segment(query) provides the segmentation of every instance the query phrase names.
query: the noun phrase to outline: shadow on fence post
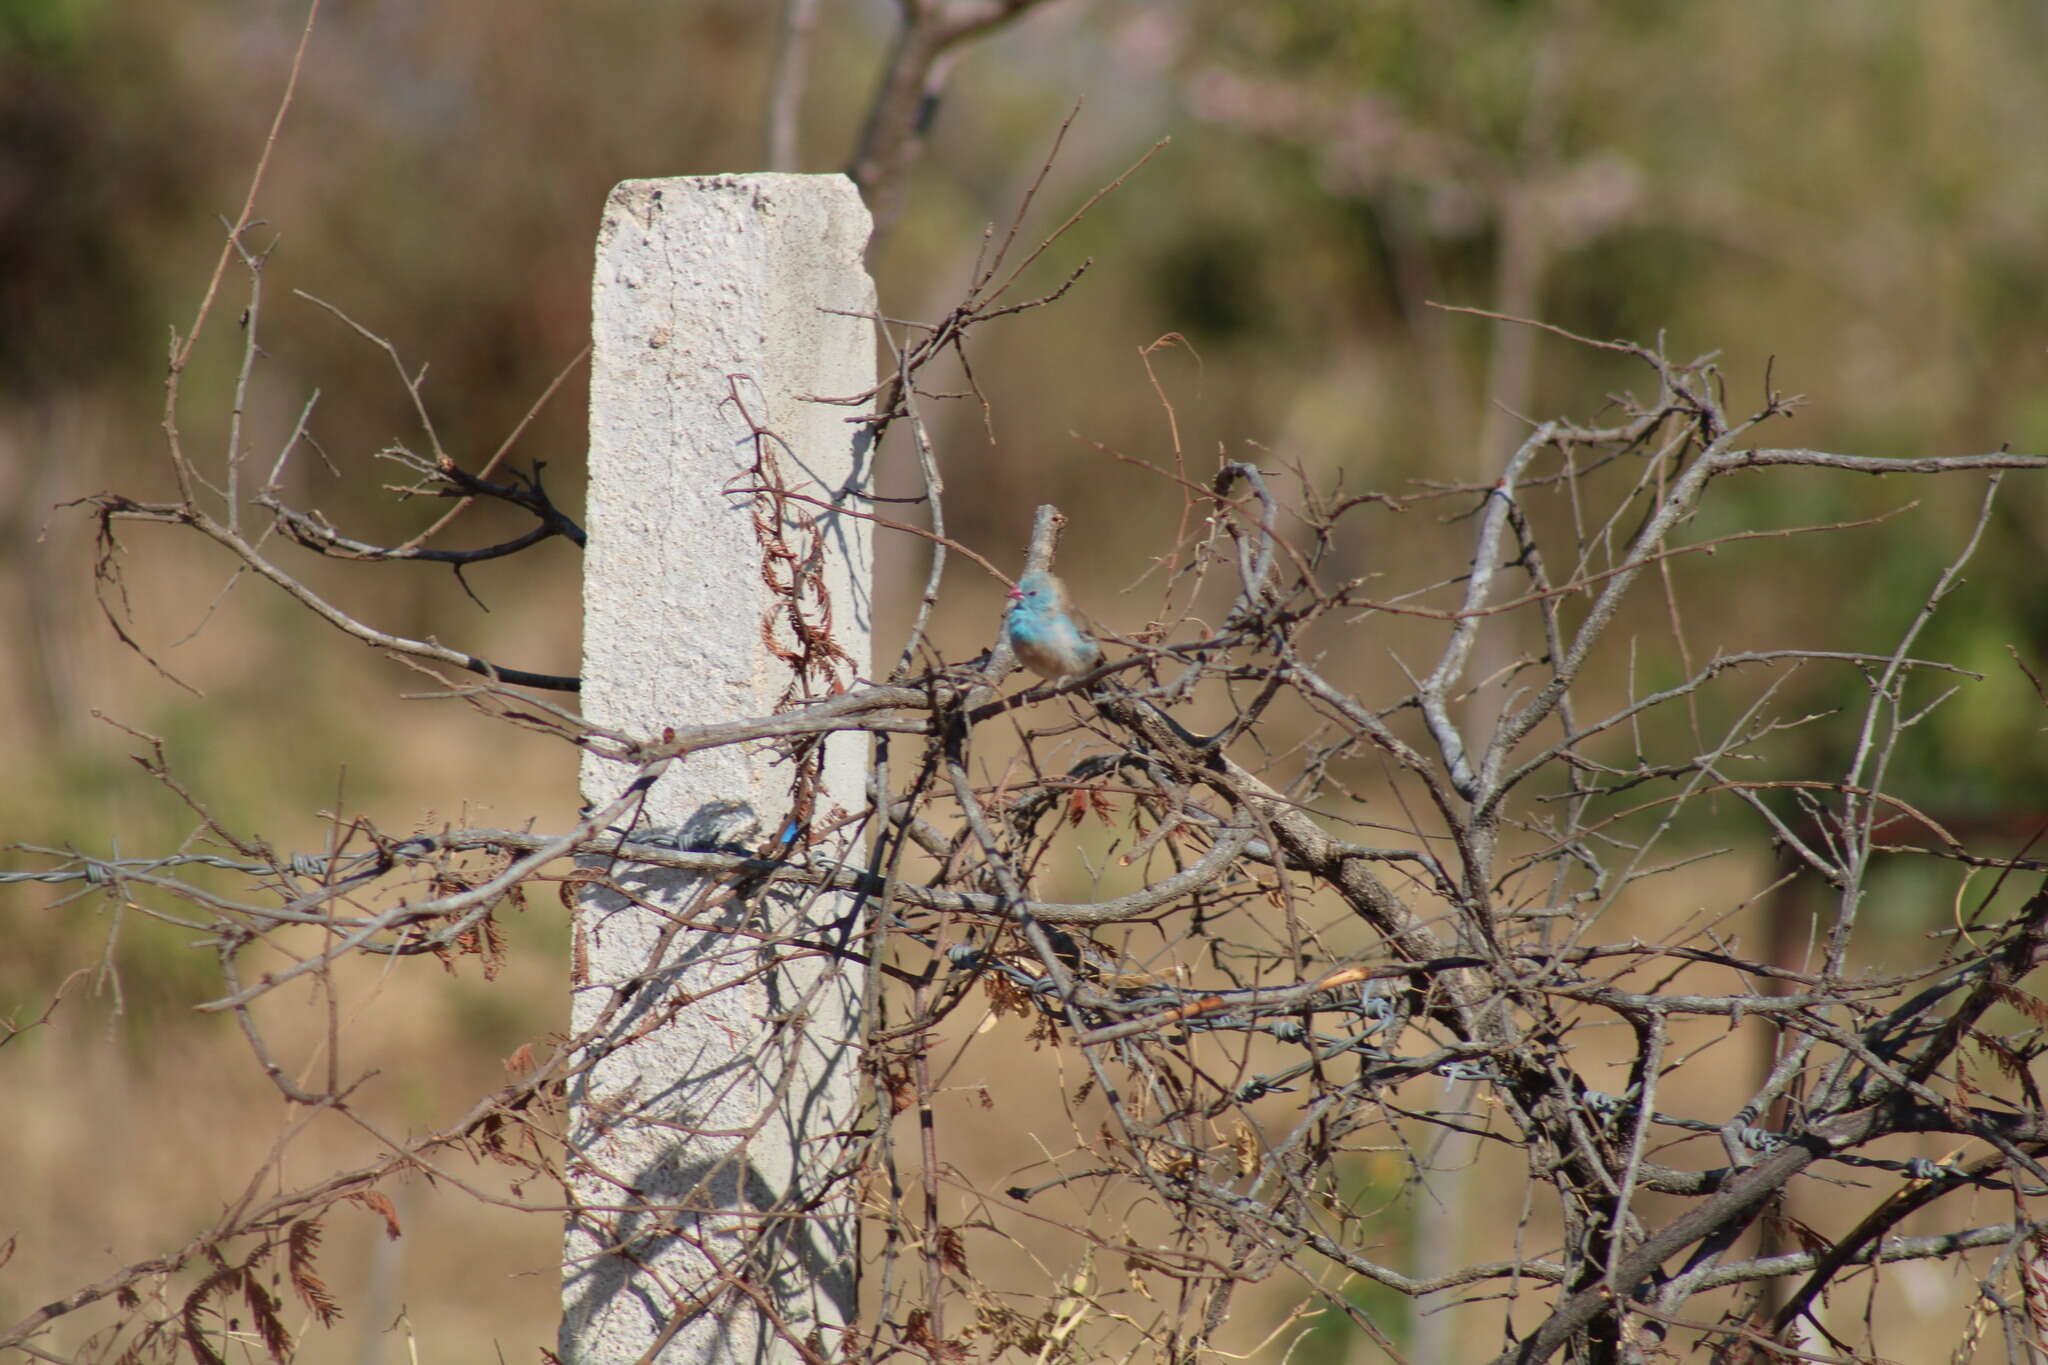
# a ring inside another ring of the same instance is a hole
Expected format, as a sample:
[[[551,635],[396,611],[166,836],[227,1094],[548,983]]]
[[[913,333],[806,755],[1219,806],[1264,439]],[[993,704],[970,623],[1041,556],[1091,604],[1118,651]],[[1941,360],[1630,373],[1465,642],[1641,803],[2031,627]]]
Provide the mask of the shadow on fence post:
[[[847,421],[849,409],[803,398],[857,394],[875,384],[874,290],[861,264],[870,218],[845,177],[767,174],[623,182],[606,203],[594,282],[583,711],[597,725],[656,740],[665,728],[763,715],[833,691],[870,670],[870,523],[764,489],[840,504],[869,482],[867,428]],[[797,942],[851,912],[846,897],[763,893],[727,881],[619,862],[590,865],[610,886],[587,893],[577,910],[573,1026],[581,1031],[610,987],[640,974],[646,981],[573,1089],[562,1355],[567,1362],[796,1360],[808,1351],[835,1355],[855,1294],[854,1190],[839,1174],[857,1106],[858,974]],[[690,754],[652,789],[632,837],[684,847],[787,851],[858,860],[849,815],[865,805],[866,736],[842,735],[810,748],[728,747]],[[616,798],[632,770],[586,756],[582,794],[592,804]]]

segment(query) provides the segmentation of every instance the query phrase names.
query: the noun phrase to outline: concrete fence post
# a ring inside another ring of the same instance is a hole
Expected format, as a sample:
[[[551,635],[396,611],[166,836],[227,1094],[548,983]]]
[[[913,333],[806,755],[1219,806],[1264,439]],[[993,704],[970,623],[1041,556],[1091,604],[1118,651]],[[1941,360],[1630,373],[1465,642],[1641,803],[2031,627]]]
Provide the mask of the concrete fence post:
[[[874,290],[861,265],[870,218],[845,177],[765,174],[623,182],[607,201],[595,268],[582,708],[596,724],[633,734],[769,714],[870,672],[870,523],[832,510],[869,483],[866,434],[845,409],[805,398],[856,394],[875,384]],[[835,1357],[855,1304],[854,1191],[826,1180],[856,1124],[859,976],[795,945],[850,912],[845,898],[768,894],[641,863],[597,866],[618,888],[587,893],[576,914],[573,1028],[585,1030],[619,981],[647,978],[572,1085],[562,1355],[567,1363],[797,1361],[807,1349]],[[865,805],[866,736],[842,735],[799,757],[758,745],[695,752],[656,783],[631,836],[681,848],[751,850],[818,838],[812,856],[860,859],[832,818]],[[587,802],[615,799],[633,774],[591,757],[582,770]],[[757,491],[779,487],[826,505]]]

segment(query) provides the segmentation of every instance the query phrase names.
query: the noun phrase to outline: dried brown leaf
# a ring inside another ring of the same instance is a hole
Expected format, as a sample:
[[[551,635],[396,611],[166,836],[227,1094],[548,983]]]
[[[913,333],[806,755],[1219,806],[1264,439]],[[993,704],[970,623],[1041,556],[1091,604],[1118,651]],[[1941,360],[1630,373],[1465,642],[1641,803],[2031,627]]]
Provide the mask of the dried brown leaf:
[[[387,1238],[395,1241],[401,1234],[401,1228],[395,1208],[387,1197],[377,1190],[371,1189],[354,1193],[349,1197],[385,1220]]]
[[[937,1232],[935,1239],[942,1264],[966,1275],[968,1271],[964,1242],[956,1228],[942,1226]]]

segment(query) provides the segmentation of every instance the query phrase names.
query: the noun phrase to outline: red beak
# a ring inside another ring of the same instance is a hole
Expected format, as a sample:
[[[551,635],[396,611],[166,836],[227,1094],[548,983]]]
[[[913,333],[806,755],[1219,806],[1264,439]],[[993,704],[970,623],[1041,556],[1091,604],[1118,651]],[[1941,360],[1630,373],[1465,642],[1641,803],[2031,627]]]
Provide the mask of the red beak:
[[[1009,600],[1018,601],[1023,599],[1024,594],[1021,588],[1012,586],[1008,591],[1006,595]]]

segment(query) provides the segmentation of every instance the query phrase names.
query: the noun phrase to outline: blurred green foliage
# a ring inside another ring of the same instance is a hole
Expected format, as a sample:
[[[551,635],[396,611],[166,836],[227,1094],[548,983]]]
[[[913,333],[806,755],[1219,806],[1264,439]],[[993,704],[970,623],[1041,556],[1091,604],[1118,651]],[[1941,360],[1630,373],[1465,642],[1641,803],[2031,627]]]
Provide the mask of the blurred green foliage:
[[[1265,454],[1354,488],[1486,478],[1526,415],[1587,414],[1644,376],[1613,357],[1430,306],[1448,302],[1527,313],[1594,336],[1664,337],[1678,355],[1717,349],[1730,392],[1802,391],[1809,403],[1770,440],[1889,455],[2048,445],[2041,300],[2048,297],[2048,165],[2032,152],[2048,116],[2048,17],[1988,0],[1803,7],[1402,0],[1365,5],[1060,3],[966,52],[878,274],[892,315],[937,316],[965,287],[985,228],[1006,229],[1063,116],[1084,103],[1020,240],[1030,245],[1162,136],[1173,141],[1045,257],[1016,298],[1095,263],[1059,306],[976,337],[976,380],[990,401],[935,412],[954,533],[999,557],[1015,554],[1032,503],[1059,500],[1077,521],[1069,572],[1111,626],[1138,624],[1147,599],[1115,597],[1163,551],[1181,508],[1171,485],[1104,452],[1169,467],[1168,422],[1139,350],[1169,332],[1188,344],[1151,358],[1196,476],[1213,452]],[[169,488],[157,423],[164,337],[188,323],[255,163],[303,20],[297,7],[13,2],[0,26],[0,475],[14,511],[0,530],[9,616],[31,626],[5,654],[1,702],[33,779],[0,798],[0,826],[29,839],[103,841],[113,824],[96,791],[126,744],[81,716],[87,706],[169,731],[173,757],[229,815],[288,810],[303,833],[344,763],[357,798],[445,810],[476,788],[462,751],[496,745],[476,719],[386,701],[409,681],[253,583],[234,587],[208,548],[132,527],[122,558],[144,648],[211,698],[190,704],[107,633],[90,601],[85,524],[49,504],[104,487],[155,497]],[[263,463],[315,388],[314,432],[333,470],[303,455],[285,476],[289,495],[369,540],[402,540],[444,508],[392,502],[382,448],[427,442],[387,356],[293,289],[321,297],[397,347],[448,450],[474,466],[497,447],[585,340],[591,235],[606,189],[624,177],[745,169],[759,162],[775,7],[510,4],[341,5],[324,12],[260,201],[267,268],[247,444]],[[1698,536],[1915,511],[1847,538],[1751,543],[1672,571],[1690,643],[1888,648],[1968,530],[1976,489],[1803,474],[1731,482],[1698,516]],[[1920,647],[1989,674],[1925,723],[1903,754],[1909,780],[1978,815],[2034,806],[2042,777],[2036,701],[2008,650],[2038,669],[2048,622],[2033,570],[2048,547],[2039,489],[2015,480],[1967,578]],[[301,563],[310,583],[388,628],[499,649],[517,667],[574,668],[574,555],[559,546],[469,574],[484,611],[445,573]],[[842,164],[887,43],[888,9],[824,6],[807,76],[803,164]],[[1455,572],[1456,543],[1429,514],[1396,518],[1344,549],[1338,569],[1410,587],[1424,564]],[[180,419],[194,456],[217,463],[243,336],[220,316],[195,358]],[[569,506],[578,503],[584,393],[577,370],[515,448]],[[961,576],[941,609],[946,648],[978,648],[996,609],[992,585]],[[448,757],[426,786],[392,756],[407,735],[452,726]],[[1854,699],[1847,680],[1808,670],[1787,704],[1815,709]],[[534,740],[519,762],[539,783],[563,779],[567,760]],[[1380,640],[1347,641],[1359,677],[1392,676]],[[516,524],[481,508],[452,539],[479,544]],[[1781,590],[1790,571],[1837,580],[1822,599]],[[884,567],[908,574],[922,547],[898,545]],[[909,486],[901,458],[884,454],[884,482]],[[239,310],[247,285],[230,272],[224,307]],[[1646,600],[1641,639],[1669,633]]]
[[[1163,136],[1173,140],[1018,285],[1020,300],[1095,262],[1065,300],[977,335],[974,379],[988,399],[932,409],[953,535],[1013,563],[1036,502],[1061,502],[1075,524],[1062,568],[1112,629],[1139,625],[1154,588],[1119,597],[1166,549],[1183,507],[1174,485],[1103,452],[1172,469],[1171,428],[1139,352],[1169,332],[1188,345],[1151,356],[1196,480],[1219,453],[1288,462],[1352,490],[1489,480],[1526,416],[1588,416],[1645,375],[1612,356],[1430,306],[1432,302],[1522,312],[1595,337],[1667,338],[1674,355],[1718,350],[1730,393],[1801,392],[1810,402],[1765,440],[1885,456],[2047,446],[2048,9],[1984,0],[1815,5],[1503,0],[1277,0],[1061,0],[964,55],[877,275],[888,314],[935,318],[960,298],[989,229],[1006,230],[1064,116],[1085,102],[1019,240],[1032,245]],[[127,760],[143,744],[92,719],[93,709],[164,737],[173,769],[218,816],[287,850],[320,848],[336,799],[398,830],[445,821],[558,824],[574,806],[574,755],[446,704],[396,700],[433,685],[339,637],[196,541],[153,527],[122,532],[134,636],[190,693],[113,639],[93,600],[91,526],[52,504],[103,489],[161,498],[171,489],[159,424],[168,329],[188,327],[263,146],[305,10],[224,0],[0,0],[0,613],[0,723],[15,760],[0,795],[0,838],[131,854],[175,848],[197,822]],[[592,234],[616,180],[758,167],[777,5],[367,0],[326,6],[260,200],[266,286],[245,440],[263,469],[312,392],[321,451],[287,471],[287,493],[365,540],[399,542],[446,509],[391,500],[385,446],[426,442],[388,358],[294,289],[325,299],[398,348],[450,453],[478,466],[586,342]],[[1890,649],[1970,530],[1980,488],[1806,474],[1729,481],[1696,518],[1695,538],[1915,511],[1848,535],[1745,543],[1671,566],[1688,648]],[[1962,586],[1914,650],[1984,672],[1908,737],[1892,776],[1937,815],[2016,849],[2041,814],[2041,703],[2011,657],[2048,676],[2047,516],[2039,481],[2013,479]],[[558,544],[469,574],[291,561],[319,591],[387,629],[439,638],[519,667],[573,672],[578,636],[575,556]],[[877,75],[893,4],[823,5],[805,95],[804,169],[843,165]],[[1461,503],[1358,513],[1332,574],[1374,574],[1387,595],[1459,571]],[[207,987],[207,951],[132,916],[110,957],[133,992],[122,1029],[138,1046]],[[76,907],[41,914],[0,975],[0,1008],[33,1017],[49,982],[101,953],[110,920]],[[193,455],[217,465],[228,427],[247,281],[231,272],[180,412]],[[466,962],[440,1030],[479,1057],[559,1024],[559,997],[484,989]],[[586,392],[578,369],[515,447],[568,507],[579,505]],[[1427,630],[1389,621],[1322,644],[1364,696],[1392,695]],[[1682,677],[1663,604],[1652,596],[1603,662],[1617,692]],[[937,635],[955,657],[986,644],[1000,604],[995,586],[955,569]],[[1854,670],[1810,667],[1780,697],[1788,716],[1859,704]],[[1841,769],[1840,729],[1795,730],[1772,769]],[[1714,735],[1767,681],[1747,675],[1699,702],[1702,730]],[[515,952],[561,957],[558,922],[515,916]],[[485,544],[516,522],[481,508],[450,539]],[[886,545],[883,572],[910,582],[923,548]],[[408,1117],[442,1118],[445,1097],[414,1078]],[[882,457],[889,491],[915,487],[902,450]],[[903,615],[883,619],[878,657],[892,658]],[[1944,905],[1944,877],[1900,903]],[[0,892],[24,908],[52,898],[35,887]],[[1309,1350],[1338,1358],[1334,1319]]]

